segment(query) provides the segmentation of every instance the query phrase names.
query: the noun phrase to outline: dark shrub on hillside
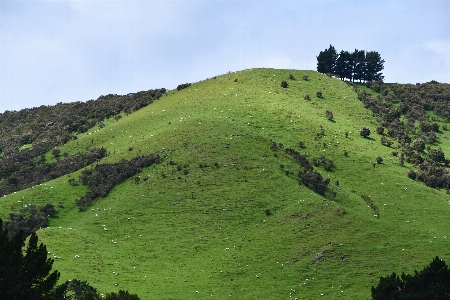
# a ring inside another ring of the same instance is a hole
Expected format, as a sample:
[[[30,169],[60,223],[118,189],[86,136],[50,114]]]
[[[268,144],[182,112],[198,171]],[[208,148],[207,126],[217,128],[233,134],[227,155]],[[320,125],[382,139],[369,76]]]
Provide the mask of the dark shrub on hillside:
[[[142,168],[147,167],[153,164],[161,162],[159,155],[155,155],[139,156],[139,155],[130,160],[131,161],[122,160],[116,163],[97,164],[94,168],[88,169],[83,171],[80,177],[80,180],[83,184],[88,186],[90,190],[86,194],[76,201],[80,211],[85,211],[87,207],[91,205],[99,198],[106,197],[110,190],[116,185],[140,172]]]
[[[383,161],[382,157],[378,156],[376,159],[377,164],[381,164]]]
[[[304,97],[305,100],[310,100],[310,98],[309,94],[305,94]]]
[[[22,167],[9,174],[7,182],[0,184],[0,195],[7,194],[42,183],[76,171],[93,163],[101,159],[107,155],[107,152],[105,148],[95,148],[86,153],[78,153],[59,160],[53,163],[46,164],[42,161],[30,161],[27,163],[22,163]]]
[[[295,77],[291,74],[289,74],[289,79],[291,80],[295,80]]]
[[[177,86],[177,90],[179,91],[188,87],[192,84],[190,83],[184,83],[186,84],[181,84]]]
[[[322,98],[322,92],[318,91],[320,92],[316,92],[316,96],[319,98]]]
[[[383,135],[384,131],[384,127],[380,126],[376,129],[377,134],[382,135]]]
[[[417,176],[416,172],[413,170],[409,170],[407,173],[407,175],[410,179],[415,180]]]
[[[419,138],[414,141],[414,149],[418,152],[423,152],[425,149],[425,141],[421,138]]]
[[[386,136],[382,136],[380,139],[381,144],[385,146],[389,147],[391,146],[393,142],[385,137]]]
[[[305,75],[301,78],[305,81],[307,81],[309,79],[307,75]]]
[[[436,133],[432,131],[430,132],[428,132],[427,135],[428,141],[430,144],[434,144],[436,141]]]
[[[283,80],[281,83],[281,87],[283,88],[287,88],[288,86],[288,84],[286,80]]]
[[[315,171],[310,171],[312,172],[299,172],[298,176],[299,176],[300,180],[304,185],[313,190],[319,194],[324,195],[327,189],[328,184],[330,183],[330,179],[323,180],[322,176],[319,172]]]
[[[362,127],[359,131],[360,135],[365,138],[369,137],[371,132],[370,133],[370,129],[366,127]]]
[[[5,227],[8,231],[11,237],[17,234],[21,229],[25,237],[35,232],[40,229],[48,226],[48,217],[53,216],[56,212],[53,205],[48,204],[44,206],[39,208],[39,210],[33,205],[27,205],[21,209],[19,214],[9,213],[10,221],[5,222]]]
[[[328,110],[326,110],[326,116],[328,120],[333,120],[333,116],[334,118],[332,111]]]

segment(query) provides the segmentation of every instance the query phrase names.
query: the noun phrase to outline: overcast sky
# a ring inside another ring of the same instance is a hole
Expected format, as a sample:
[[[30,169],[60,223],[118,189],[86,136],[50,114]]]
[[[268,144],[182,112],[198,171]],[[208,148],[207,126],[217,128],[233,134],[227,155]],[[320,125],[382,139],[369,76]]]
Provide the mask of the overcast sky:
[[[359,49],[378,52],[385,61],[384,68],[385,82],[414,83],[435,80],[450,84],[450,1],[374,0],[347,1],[342,0],[288,1],[166,1],[87,1],[38,1],[0,0],[0,111],[17,110],[62,102],[84,101],[108,94],[123,94],[157,88],[173,89],[180,83],[195,82],[231,71],[260,67],[316,70],[316,56],[331,44],[339,51]]]

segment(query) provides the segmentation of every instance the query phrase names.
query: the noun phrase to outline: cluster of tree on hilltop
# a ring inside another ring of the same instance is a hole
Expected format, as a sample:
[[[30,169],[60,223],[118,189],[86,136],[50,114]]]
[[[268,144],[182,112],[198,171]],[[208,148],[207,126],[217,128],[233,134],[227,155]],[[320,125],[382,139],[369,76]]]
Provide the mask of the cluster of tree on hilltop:
[[[381,72],[384,68],[384,61],[378,52],[372,51],[367,52],[363,50],[359,50],[355,49],[352,53],[343,50],[338,54],[334,46],[330,45],[328,49],[321,51],[317,57],[317,71],[323,73],[331,74],[340,78],[343,80],[347,79],[351,81],[359,80],[360,81],[380,81],[384,79],[384,77]]]
[[[392,147],[394,138],[398,143],[398,147],[401,152],[399,161],[401,166],[406,162],[415,166],[417,170],[408,170],[407,175],[410,179],[422,181],[426,185],[433,188],[444,188],[450,191],[450,175],[448,169],[450,165],[450,160],[439,146],[440,142],[440,133],[449,129],[445,123],[450,121],[450,85],[432,81],[427,83],[414,85],[386,84],[379,82],[367,82],[366,86],[379,94],[375,96],[354,84],[354,87],[358,94],[358,99],[379,119],[380,125],[375,131],[381,136],[380,142],[387,147]],[[392,152],[397,156],[397,150]],[[438,122],[444,123],[441,127]]]

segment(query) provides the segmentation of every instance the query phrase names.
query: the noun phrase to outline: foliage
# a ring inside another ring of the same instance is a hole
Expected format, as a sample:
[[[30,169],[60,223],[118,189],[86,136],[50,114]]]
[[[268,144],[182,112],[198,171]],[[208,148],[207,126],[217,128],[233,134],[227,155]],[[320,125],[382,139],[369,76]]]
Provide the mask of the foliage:
[[[329,49],[320,52],[317,58],[317,71],[323,73],[333,73],[339,76],[343,80],[346,78],[352,81],[356,80],[363,81],[381,81],[384,77],[381,72],[384,68],[384,61],[378,52],[374,51],[366,52],[363,50],[359,50],[355,49],[352,53],[342,50],[338,55],[334,47],[330,45]]]
[[[188,87],[192,84],[190,83],[184,83],[186,84],[181,84],[177,86],[177,90],[179,91]]]
[[[414,275],[408,275],[404,273],[400,276],[396,275],[395,272],[388,276],[384,277],[380,277],[380,280],[377,286],[371,288],[372,299],[376,300],[387,299],[450,299],[450,270],[444,261],[437,256],[436,256],[430,264],[420,271],[414,271]]]
[[[328,110],[326,110],[326,116],[328,120],[333,120],[333,116],[334,118],[332,111]]]
[[[11,237],[17,234],[21,231],[25,237],[35,232],[41,228],[44,228],[48,226],[48,217],[55,215],[56,213],[54,206],[50,204],[43,206],[38,210],[36,209],[35,205],[29,204],[22,207],[19,214],[10,213],[10,221],[5,222],[5,229],[7,229]]]
[[[131,177],[137,173],[143,168],[160,162],[160,157],[157,155],[137,156],[129,161],[123,159],[116,163],[112,163],[98,164],[93,168],[83,171],[80,180],[83,184],[89,187],[90,191],[76,201],[80,211],[85,211],[87,207],[93,204],[98,198],[105,197],[113,187],[126,179]]]
[[[0,299],[47,299],[54,298],[53,290],[60,275],[56,270],[51,273],[53,263],[53,259],[47,257],[47,251],[46,246],[42,244],[38,245],[38,236],[33,232],[30,237],[25,251],[21,250],[25,245],[23,232],[20,231],[9,239],[7,229],[4,229],[2,220],[0,218]]]
[[[359,131],[360,136],[364,137],[365,138],[369,137],[371,133],[370,129],[367,127],[362,127]]]
[[[46,163],[42,160],[37,161],[27,160],[11,165],[2,165],[6,168],[1,170],[2,163],[7,161],[0,161],[0,172],[7,180],[0,185],[0,195],[4,195],[26,188],[28,188],[59,177],[76,171],[93,163],[107,156],[106,148],[101,148],[95,148],[90,150],[86,153],[77,153],[51,163]]]
[[[283,88],[287,88],[288,86],[288,84],[286,80],[283,80],[281,83],[281,87]]]
[[[119,290],[119,292],[117,294],[113,292],[108,294],[106,294],[104,299],[109,300],[139,300],[140,298],[135,294],[131,294],[127,291]]]
[[[334,73],[336,60],[338,56],[336,50],[331,44],[328,49],[321,51],[317,57],[317,71],[323,73]]]

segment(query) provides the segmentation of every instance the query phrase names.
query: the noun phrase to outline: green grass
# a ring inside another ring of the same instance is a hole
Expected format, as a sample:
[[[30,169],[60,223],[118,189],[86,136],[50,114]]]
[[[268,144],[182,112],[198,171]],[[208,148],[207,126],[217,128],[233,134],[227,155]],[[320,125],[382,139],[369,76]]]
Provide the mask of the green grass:
[[[142,170],[139,176],[149,178],[137,185],[132,178],[115,187],[110,194],[83,213],[78,211],[74,201],[86,192],[85,186],[69,186],[67,176],[2,198],[0,214],[5,220],[11,210],[17,211],[23,203],[64,205],[48,227],[38,232],[40,239],[55,258],[54,268],[61,272],[61,280],[73,279],[86,280],[102,293],[125,289],[145,299],[235,298],[242,299],[281,299],[285,298],[316,299],[322,294],[329,299],[366,299],[370,297],[370,287],[377,284],[380,276],[423,269],[436,255],[450,261],[449,239],[444,239],[449,227],[450,198],[444,191],[434,190],[407,178],[406,173],[411,166],[399,167],[398,158],[390,155],[395,149],[382,146],[376,133],[377,122],[358,100],[354,91],[343,82],[312,71],[261,69],[250,69],[199,82],[181,91],[172,91],[150,105],[117,121],[108,120],[105,127],[92,129],[59,149],[71,155],[88,147],[106,147],[110,155],[101,162],[112,162],[154,152],[169,156],[162,163]],[[295,176],[300,168],[281,150],[270,150],[271,140],[307,154],[308,158],[324,155],[335,162],[336,168],[332,173],[319,168],[325,178],[331,177],[330,187],[337,193],[336,198],[319,196],[297,182]],[[444,152],[449,154],[449,131],[437,135]],[[361,195],[368,195],[379,209],[380,218],[376,218]],[[360,138],[358,131],[363,126],[369,127],[372,133],[369,139]],[[319,251],[324,254],[316,265],[310,262]],[[329,121],[324,113],[327,109],[333,112],[335,121]],[[378,155],[385,160],[374,167],[372,163]],[[325,137],[314,139],[323,126]],[[279,87],[282,80],[288,80],[288,89]],[[305,149],[298,148],[299,141],[305,142]],[[290,72],[296,77],[295,82],[288,79]],[[317,91],[323,92],[323,98],[316,98]],[[310,94],[311,101],[303,100],[305,94]],[[69,176],[77,179],[80,171]],[[309,81],[302,80],[303,75],[309,76]],[[286,177],[285,170],[294,174]]]

